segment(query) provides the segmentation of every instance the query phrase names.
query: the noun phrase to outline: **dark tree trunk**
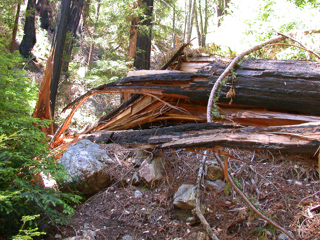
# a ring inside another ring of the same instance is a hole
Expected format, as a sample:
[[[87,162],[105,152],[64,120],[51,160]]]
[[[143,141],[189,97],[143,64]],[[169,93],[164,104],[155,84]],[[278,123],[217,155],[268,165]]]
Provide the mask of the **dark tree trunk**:
[[[153,0],[142,0],[141,6],[143,9],[146,17],[141,17],[140,20],[140,25],[138,31],[137,45],[136,55],[135,53],[134,67],[137,69],[150,69],[150,64],[151,42],[151,31],[152,27],[151,23],[151,19],[153,11]]]
[[[198,148],[202,149],[213,148],[217,146],[225,147],[249,149],[278,150],[293,152],[314,154],[317,150],[319,146],[319,134],[313,131],[319,127],[319,123],[310,123],[310,125],[301,125],[269,127],[236,127],[232,125],[225,125],[217,123],[194,123],[192,124],[186,124],[170,127],[140,130],[106,131],[80,135],[78,139],[88,139],[97,143],[116,143],[127,147],[150,148]]]
[[[36,42],[35,20],[35,0],[28,0],[26,18],[24,29],[24,35],[21,43],[19,48],[20,54],[26,58],[30,57],[31,51],[33,48]]]
[[[84,3],[83,0],[72,0],[71,12],[69,20],[68,19],[67,31],[70,35],[69,34],[70,39],[66,43],[65,47],[65,51],[63,65],[63,74],[67,74],[70,61],[71,61],[71,57],[73,46],[75,43],[76,34],[81,16]]]
[[[65,46],[65,42],[68,22],[70,14],[70,8],[71,0],[62,0],[57,20],[57,26],[56,26],[52,49],[54,49],[54,61],[52,75],[50,90],[50,100],[51,104],[52,118],[54,117],[54,111],[56,99],[57,91],[59,83],[60,76],[62,64],[63,54]]]
[[[20,12],[20,8],[21,6],[19,2],[17,5],[17,9],[15,21],[14,26],[12,33],[12,38],[10,46],[10,52],[12,53],[14,52],[16,37],[18,28],[19,16]]]
[[[50,28],[51,24],[50,18],[52,14],[52,10],[50,6],[49,0],[38,0],[36,7],[37,10],[40,14],[40,27],[46,30],[47,30]]]

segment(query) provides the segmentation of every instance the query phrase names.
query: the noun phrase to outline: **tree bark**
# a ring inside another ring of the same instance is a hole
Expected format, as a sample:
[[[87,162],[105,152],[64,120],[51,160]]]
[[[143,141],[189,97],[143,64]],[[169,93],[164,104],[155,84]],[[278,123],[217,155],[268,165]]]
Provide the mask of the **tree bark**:
[[[52,120],[54,117],[54,113],[56,98],[59,82],[62,65],[63,55],[64,50],[65,46],[65,42],[67,30],[68,21],[70,16],[70,8],[71,0],[62,0],[61,3],[59,13],[57,19],[57,23],[52,49],[54,49],[54,55],[53,62],[54,60],[50,90],[50,96],[51,108]]]
[[[24,35],[21,43],[19,48],[20,54],[26,58],[29,58],[31,54],[31,50],[32,50],[36,42],[36,38],[35,21],[35,0],[28,0],[26,15],[26,19],[24,29]]]
[[[76,36],[76,32],[78,28],[80,19],[81,17],[83,6],[84,5],[83,0],[72,0],[72,3],[70,16],[68,20],[67,31],[69,39],[67,41],[66,40],[64,52],[65,51],[64,57],[63,66],[62,70],[64,75],[67,75],[68,71],[69,64],[71,60],[72,51]]]
[[[88,59],[87,64],[90,68],[91,63],[92,65],[93,60],[93,56],[95,45],[93,41],[93,38],[92,41],[90,44]],[[100,1],[97,3],[96,18],[96,24],[99,20],[99,18],[100,12],[101,3]],[[89,10],[90,9],[86,10],[89,11]],[[87,6],[88,7],[89,9],[89,6]],[[86,14],[87,15],[89,12]],[[88,5],[88,3],[86,4]]]
[[[196,1],[194,0],[195,9],[194,10],[195,23],[197,32],[198,40],[198,44],[200,48],[202,45],[202,38],[200,28],[198,17],[199,18],[201,19],[202,17],[199,12],[199,15],[198,13],[198,9],[199,11],[201,6],[198,7],[196,4]]]
[[[41,21],[40,27],[46,30],[48,30],[50,27],[51,26],[50,17],[52,13],[52,10],[50,6],[49,0],[38,0],[36,7],[38,12],[40,13],[40,23]]]
[[[130,36],[128,52],[128,56],[132,58],[133,60],[135,57],[137,45],[138,31],[139,17],[137,16],[133,16],[131,21]],[[140,7],[141,5],[141,0],[138,0],[137,3],[137,5],[133,7]]]
[[[203,149],[212,148],[217,146],[234,148],[237,147],[245,149],[258,149],[279,150],[291,152],[305,153],[314,154],[317,150],[320,143],[319,138],[320,136],[319,131],[314,130],[320,128],[319,123],[304,125],[300,125],[277,127],[268,127],[264,128],[258,127],[235,127],[232,125],[224,125],[217,123],[197,123],[192,124],[186,124],[178,126],[143,130],[134,130],[110,132],[101,132],[90,134],[79,135],[79,139],[88,139],[97,143],[117,143],[128,147],[151,148],[198,148]]]
[[[195,10],[195,6],[196,7],[194,3],[194,0],[189,0],[189,8],[187,18],[187,23],[186,36],[187,34],[186,42],[190,42],[192,33],[193,22]]]
[[[15,44],[17,32],[19,19],[20,9],[21,5],[19,2],[17,5],[17,9],[15,21],[12,33],[12,38],[10,46],[10,52],[13,53],[14,51]]]
[[[234,81],[227,82],[222,88],[217,103],[219,107],[216,111],[225,117],[219,121],[238,123],[247,126],[265,126],[288,125],[319,121],[320,109],[320,97],[318,93],[320,89],[320,64],[316,62],[303,61],[246,60],[235,71],[238,75]],[[103,130],[120,130],[154,126],[181,124],[191,122],[207,122],[206,116],[208,97],[213,85],[228,64],[228,62],[219,60],[214,62],[198,71],[201,73],[158,73],[162,71],[138,71],[142,74],[154,73],[149,75],[127,77],[118,81],[100,86],[91,90],[68,105],[65,109],[73,107],[72,111],[61,127],[61,129],[57,135],[57,139],[67,129],[73,115],[79,106],[92,95],[106,93],[121,93],[140,94],[139,98],[131,98],[120,107],[90,126],[81,133],[88,133]],[[226,96],[231,88],[235,92],[232,103],[228,104],[231,100]],[[199,62],[207,60],[209,58],[196,58]],[[196,61],[190,57],[188,64]],[[312,116],[301,115],[307,114]]]
[[[250,60],[246,60],[234,70],[236,76],[233,83],[229,75],[229,81],[222,87],[218,102],[223,103],[229,103],[231,99],[226,96],[232,86],[236,92],[231,105],[244,105],[265,108],[271,110],[284,111],[293,113],[308,114],[318,116],[320,115],[320,98],[318,92],[320,92],[320,65],[318,62],[302,61]],[[115,89],[113,91],[138,93],[142,94],[145,93],[152,94],[163,97],[172,97],[196,101],[208,102],[208,94],[209,94],[213,84],[224,70],[228,64],[222,61],[216,61],[203,68],[197,73],[176,73],[128,77],[107,85],[105,88]]]
[[[151,31],[152,27],[151,23],[151,19],[153,11],[153,0],[142,0],[141,5],[142,8],[145,15],[145,17],[140,17],[140,22],[139,26],[138,33],[136,48],[136,52],[134,62],[134,67],[137,69],[150,69],[150,65],[151,43]]]

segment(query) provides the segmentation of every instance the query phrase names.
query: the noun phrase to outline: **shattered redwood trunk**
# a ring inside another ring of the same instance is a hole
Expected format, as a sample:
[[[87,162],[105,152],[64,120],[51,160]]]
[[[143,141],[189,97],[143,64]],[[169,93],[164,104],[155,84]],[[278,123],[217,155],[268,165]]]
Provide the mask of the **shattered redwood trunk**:
[[[66,109],[73,108],[70,114],[55,136],[56,141],[63,134],[71,120],[74,113],[81,103],[92,95],[106,93],[124,93],[137,94],[124,103],[120,107],[89,126],[79,134],[94,133],[102,130],[113,131],[131,129],[139,129],[152,126],[168,126],[187,123],[206,123],[206,111],[209,94],[215,82],[230,62],[230,59],[199,58],[180,63],[180,70],[189,72],[165,71],[140,71],[134,72],[134,76],[128,77],[112,83],[103,85],[91,90],[68,105]],[[240,124],[246,126],[276,126],[298,124],[312,122],[320,122],[320,64],[316,62],[304,61],[245,60],[241,65],[234,69],[235,79],[231,77],[221,89],[217,103],[219,114],[224,117],[216,121],[227,123]],[[172,68],[176,68],[173,63]]]

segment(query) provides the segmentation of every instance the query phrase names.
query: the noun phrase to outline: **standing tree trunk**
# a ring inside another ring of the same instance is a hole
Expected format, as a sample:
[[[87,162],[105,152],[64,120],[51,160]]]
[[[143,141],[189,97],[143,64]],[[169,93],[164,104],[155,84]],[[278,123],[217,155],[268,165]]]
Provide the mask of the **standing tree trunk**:
[[[68,22],[70,14],[70,8],[71,0],[62,0],[57,20],[57,24],[54,38],[52,46],[54,56],[53,61],[54,61],[50,89],[50,96],[51,108],[52,120],[54,117],[54,111],[56,99],[57,91],[59,83],[60,76],[62,64],[63,53],[65,46],[65,42]]]
[[[176,7],[174,2],[173,5],[173,12],[172,27],[173,31],[172,32],[172,48],[175,49],[176,47],[176,36],[175,32],[176,28],[175,30],[176,13]]]
[[[63,66],[62,70],[64,75],[67,75],[68,71],[69,64],[71,60],[71,57],[73,46],[75,42],[76,32],[78,28],[80,19],[81,17],[83,6],[83,0],[72,0],[71,13],[68,21],[67,30],[68,35],[69,39],[66,41],[65,46],[65,52],[64,57]]]
[[[198,38],[198,41],[199,47],[204,47],[206,43],[206,39],[208,23],[208,17],[209,19],[208,12],[208,8],[209,8],[207,0],[205,0],[204,5],[204,7],[201,0],[198,0],[198,4],[197,5],[196,0],[194,0],[194,5],[195,11],[194,9],[195,16],[195,20]]]
[[[193,0],[189,0],[189,4],[187,16],[187,22],[186,33],[187,39],[186,37],[186,42],[190,42],[192,33],[193,22],[195,9],[194,1]]]
[[[202,45],[202,35],[201,37],[200,27],[198,19],[198,9],[199,11],[201,6],[200,4],[199,7],[195,4],[195,8],[194,12],[195,18],[195,23],[197,32],[198,40],[198,44],[200,48]],[[199,14],[200,15],[199,17],[201,20],[201,14]]]
[[[150,65],[151,43],[151,31],[152,27],[151,23],[151,19],[153,11],[153,0],[142,0],[141,5],[142,9],[143,7],[143,12],[145,16],[140,17],[140,22],[138,32],[137,42],[136,46],[137,50],[136,51],[134,63],[134,67],[137,69],[150,69]]]
[[[137,16],[135,16],[132,18],[130,32],[130,36],[128,52],[128,56],[133,59],[135,58],[136,51],[137,45],[138,31],[139,17]],[[134,8],[142,6],[141,5],[141,0],[138,0],[136,6],[134,6]]]
[[[20,9],[21,6],[20,1],[17,5],[17,9],[15,21],[14,26],[12,33],[12,38],[10,46],[10,52],[13,53],[14,51],[15,44],[17,32],[19,19]]]
[[[226,14],[226,10],[228,6],[228,3],[231,1],[229,0],[219,0],[216,5],[216,10],[218,22],[218,28],[220,25],[220,17]]]
[[[205,0],[205,7],[204,11],[205,9],[204,16],[204,28],[203,30],[202,41],[204,47],[206,44],[206,37],[208,29],[208,21],[209,17],[208,12],[209,5],[208,4],[208,0]]]
[[[28,0],[26,15],[26,19],[24,29],[24,35],[21,43],[19,48],[20,54],[26,58],[30,57],[31,51],[33,48],[36,42],[35,20],[35,0]]]
[[[52,13],[52,10],[50,6],[49,0],[38,0],[36,7],[37,10],[40,14],[40,27],[46,30],[48,30],[51,25],[50,17]]]
[[[93,38],[90,44],[88,59],[87,64],[89,67],[92,64],[93,60],[93,55],[95,44],[94,46],[93,40]],[[99,0],[97,4],[96,17],[96,24],[99,20],[99,18],[100,12],[101,3]],[[89,9],[86,10],[87,14],[89,13]],[[91,36],[92,39],[92,34],[90,34]]]

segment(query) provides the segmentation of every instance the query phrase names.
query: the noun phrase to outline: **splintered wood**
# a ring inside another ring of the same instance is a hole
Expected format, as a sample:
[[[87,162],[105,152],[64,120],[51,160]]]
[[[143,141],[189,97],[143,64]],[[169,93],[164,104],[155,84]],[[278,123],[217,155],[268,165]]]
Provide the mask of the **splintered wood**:
[[[212,130],[199,129],[195,131],[187,128],[177,136],[170,134],[163,136],[159,135],[160,131],[174,125],[196,124],[205,123],[208,98],[213,85],[229,63],[231,59],[217,59],[213,57],[186,58],[181,62],[173,62],[168,69],[176,69],[179,63],[179,71],[157,70],[130,72],[128,77],[109,84],[102,85],[89,91],[68,105],[65,109],[71,109],[71,113],[56,133],[53,146],[57,147],[62,143],[69,124],[75,111],[86,99],[95,94],[114,93],[124,93],[129,98],[118,108],[104,116],[81,132],[71,135],[72,141],[88,136],[95,142],[101,131],[108,132],[108,136],[114,137],[102,140],[106,142],[111,141],[129,145],[164,148],[189,147],[207,148],[216,145],[232,147],[267,149],[279,149],[298,152],[315,152],[319,146],[318,125],[320,121],[320,66],[318,62],[302,61],[246,60],[234,69],[234,77],[230,77],[220,91],[216,110],[220,117],[214,121],[221,123],[218,129]],[[143,137],[149,127],[158,127],[154,136],[147,139]],[[126,137],[135,133],[135,140],[130,140]],[[122,142],[116,138],[120,134],[126,141]],[[295,125],[293,129],[285,125]],[[146,129],[144,130],[131,130],[127,129]],[[310,125],[297,126],[305,123]],[[228,126],[227,130],[221,126]],[[162,142],[162,138],[167,140]]]

